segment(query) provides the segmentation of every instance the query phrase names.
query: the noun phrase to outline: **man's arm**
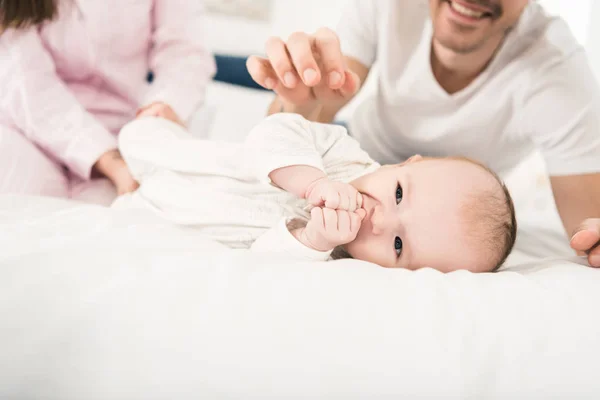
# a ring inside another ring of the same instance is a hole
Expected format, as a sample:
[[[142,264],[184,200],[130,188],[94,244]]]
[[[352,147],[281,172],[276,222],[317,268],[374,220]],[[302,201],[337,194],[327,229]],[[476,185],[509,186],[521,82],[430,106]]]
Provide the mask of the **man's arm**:
[[[600,260],[596,259],[600,250],[591,251],[600,238],[598,221],[600,217],[600,89],[583,49],[573,44],[572,51],[544,52],[538,55],[539,68],[530,72],[529,87],[526,88],[521,111],[524,131],[542,153],[551,182],[557,207],[567,233],[571,236],[571,246],[582,253],[591,252],[589,259],[591,265],[600,267]]]
[[[566,176],[555,176],[550,178],[556,204],[565,228],[569,235],[574,235],[571,244],[573,248],[581,253],[589,253],[589,261],[592,266],[600,267],[600,246],[590,251],[600,241],[600,219],[591,217],[600,217],[600,173]]]

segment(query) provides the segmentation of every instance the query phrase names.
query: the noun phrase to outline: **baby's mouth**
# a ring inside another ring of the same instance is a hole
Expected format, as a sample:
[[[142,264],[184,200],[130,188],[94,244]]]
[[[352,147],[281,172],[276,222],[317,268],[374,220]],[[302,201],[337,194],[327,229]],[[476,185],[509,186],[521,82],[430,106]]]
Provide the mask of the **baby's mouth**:
[[[366,215],[363,219],[363,221],[369,221],[372,216],[373,212],[375,208],[375,201],[372,197],[365,193],[361,192],[362,197],[363,199],[362,208],[366,211]]]

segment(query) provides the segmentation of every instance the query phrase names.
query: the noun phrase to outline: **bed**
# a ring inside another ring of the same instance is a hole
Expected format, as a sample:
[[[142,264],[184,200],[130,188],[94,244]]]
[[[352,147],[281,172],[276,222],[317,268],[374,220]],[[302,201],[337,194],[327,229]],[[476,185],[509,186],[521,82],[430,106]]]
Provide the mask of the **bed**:
[[[571,255],[538,160],[534,157],[507,179],[518,193],[517,202],[521,225],[517,248],[501,273],[476,275],[463,271],[445,275],[428,269],[418,271],[388,270],[352,259],[325,263],[297,263],[241,250],[229,250],[190,231],[166,224],[143,212],[131,213],[64,200],[15,196],[0,196],[0,398],[58,400],[179,399],[406,399],[427,398],[494,399],[600,398],[597,364],[600,359],[600,271],[587,267],[583,259]],[[195,135],[237,140],[270,97],[215,84],[210,89],[216,102],[195,120]],[[220,102],[237,102],[249,112],[234,119],[220,113]]]

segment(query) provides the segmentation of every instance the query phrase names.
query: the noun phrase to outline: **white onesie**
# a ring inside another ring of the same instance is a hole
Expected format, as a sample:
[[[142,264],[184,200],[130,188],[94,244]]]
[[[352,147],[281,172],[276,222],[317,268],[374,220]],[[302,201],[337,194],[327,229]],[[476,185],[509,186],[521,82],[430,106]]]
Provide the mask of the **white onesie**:
[[[271,184],[268,175],[278,168],[296,165],[307,165],[323,170],[331,180],[348,182],[375,170],[379,167],[347,132],[344,127],[311,122],[295,114],[277,114],[263,120],[249,134],[243,144],[195,139],[179,125],[160,118],[146,118],[134,121],[124,127],[119,136],[119,148],[134,177],[141,185],[137,191],[120,197],[113,203],[114,208],[147,208],[166,220],[200,231],[208,237],[232,248],[249,248],[254,251],[285,253],[294,258],[313,260],[327,260],[332,252],[320,252],[309,249],[296,240],[287,229],[287,222],[294,218],[308,219],[307,202]]]

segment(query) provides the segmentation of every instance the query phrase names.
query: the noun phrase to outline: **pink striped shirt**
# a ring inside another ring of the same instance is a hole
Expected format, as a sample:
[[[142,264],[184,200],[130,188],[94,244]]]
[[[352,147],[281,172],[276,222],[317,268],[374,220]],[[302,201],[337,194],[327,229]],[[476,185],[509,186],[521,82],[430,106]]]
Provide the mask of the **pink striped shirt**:
[[[159,100],[169,104],[183,121],[187,121],[197,108],[202,105],[206,86],[215,71],[214,59],[203,43],[203,8],[201,0],[74,0],[62,3],[59,18],[40,27],[19,31],[8,29],[0,35],[0,123],[16,128],[83,178],[88,178],[93,165],[103,153],[117,147],[115,135],[123,125],[134,118],[137,108]],[[148,84],[146,79],[149,69],[156,75],[153,84]]]

